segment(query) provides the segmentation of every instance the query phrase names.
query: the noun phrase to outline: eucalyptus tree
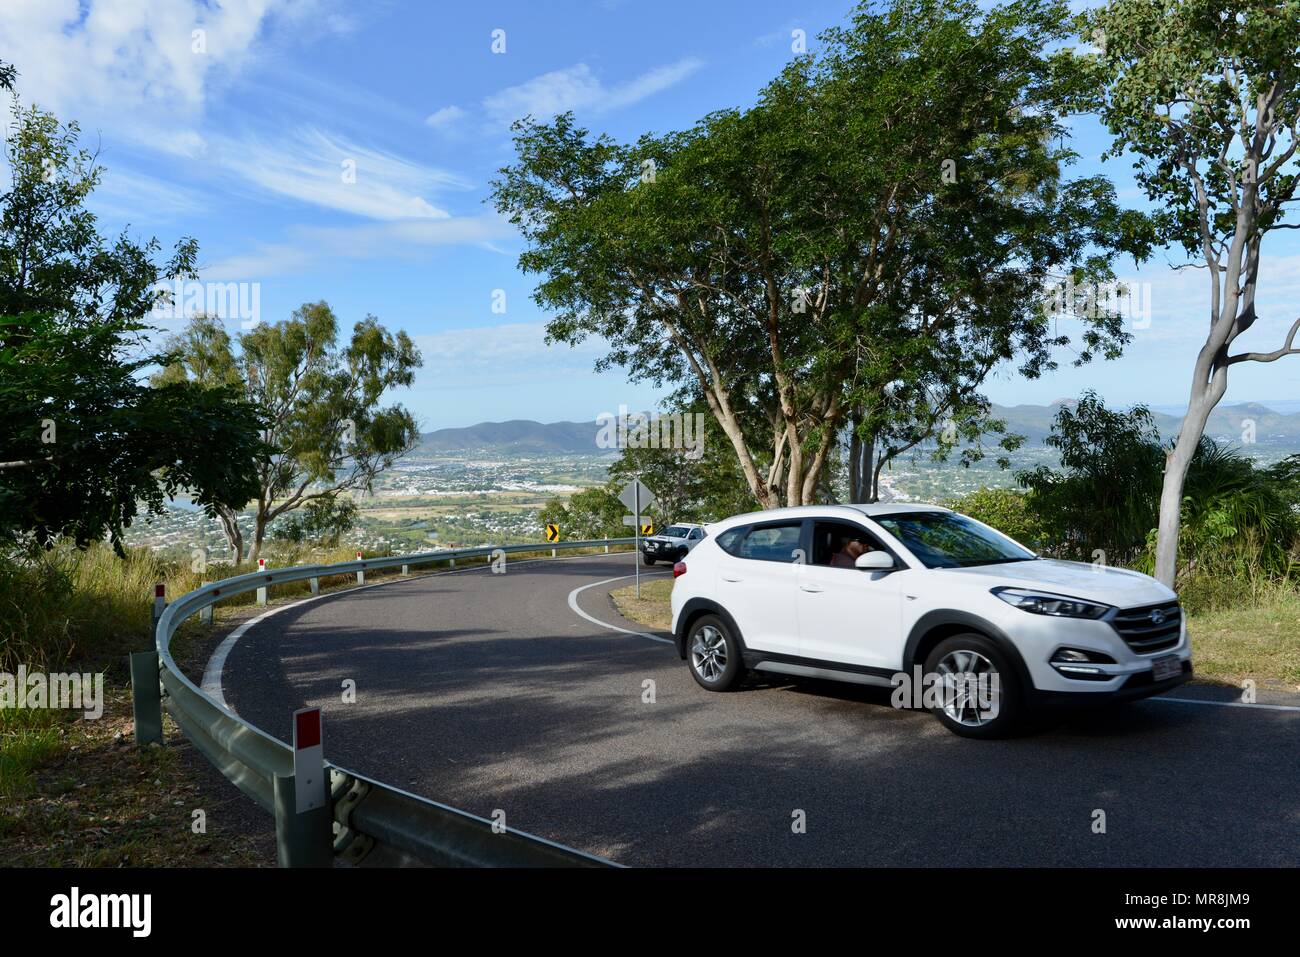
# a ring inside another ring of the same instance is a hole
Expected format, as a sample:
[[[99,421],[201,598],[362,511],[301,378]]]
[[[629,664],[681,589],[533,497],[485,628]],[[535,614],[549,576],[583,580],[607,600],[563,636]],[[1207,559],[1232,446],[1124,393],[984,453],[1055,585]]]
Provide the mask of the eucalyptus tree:
[[[339,496],[372,489],[375,478],[418,442],[419,430],[411,413],[399,404],[380,405],[390,389],[411,385],[422,358],[405,331],[389,332],[371,315],[356,323],[347,342],[340,343],[337,317],[326,302],[304,303],[286,321],[263,323],[238,336],[237,345],[218,323],[207,317],[193,316],[183,333],[171,340],[172,360],[157,377],[157,382],[190,381],[210,386],[227,386],[233,381],[266,419],[262,438],[268,450],[254,466],[253,535],[246,557],[256,561],[272,521],[305,505],[334,506]],[[245,551],[239,517],[245,503],[220,509],[222,528],[238,563]]]
[[[1161,211],[1161,239],[1185,252],[1191,263],[1205,269],[1209,287],[1203,341],[1194,360],[1186,417],[1166,458],[1160,502],[1155,576],[1171,587],[1175,580],[1186,477],[1210,414],[1227,389],[1230,372],[1299,353],[1300,318],[1293,320],[1278,347],[1261,351],[1241,348],[1237,342],[1258,320],[1256,305],[1265,236],[1278,230],[1298,227],[1285,221],[1297,196],[1297,138],[1300,133],[1300,4],[1293,0],[1116,0],[1088,16],[1106,78],[1095,106],[1116,139],[1110,154],[1133,156],[1139,184]]]

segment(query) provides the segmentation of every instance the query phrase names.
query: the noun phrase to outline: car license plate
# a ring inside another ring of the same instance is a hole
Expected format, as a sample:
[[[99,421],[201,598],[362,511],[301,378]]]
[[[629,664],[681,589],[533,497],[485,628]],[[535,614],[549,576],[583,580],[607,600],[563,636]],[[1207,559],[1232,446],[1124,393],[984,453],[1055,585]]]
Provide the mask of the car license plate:
[[[1160,682],[1179,675],[1182,670],[1180,661],[1177,655],[1169,655],[1152,660],[1153,682]]]

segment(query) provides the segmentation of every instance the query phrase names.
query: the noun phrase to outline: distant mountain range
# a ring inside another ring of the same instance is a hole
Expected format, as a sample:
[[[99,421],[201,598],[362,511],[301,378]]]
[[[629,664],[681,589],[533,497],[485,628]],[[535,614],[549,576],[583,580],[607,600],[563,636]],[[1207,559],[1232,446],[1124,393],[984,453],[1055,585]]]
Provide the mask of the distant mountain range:
[[[1282,413],[1257,402],[1217,407],[1211,414],[1206,429],[1207,434],[1219,441],[1242,443],[1248,420],[1254,421],[1255,441],[1260,444],[1293,446],[1300,450],[1300,412]],[[1029,444],[1039,444],[1046,438],[1057,413],[1065,402],[1057,402],[1050,405],[993,406],[994,415],[1006,419],[1009,430],[1026,435]],[[1172,439],[1181,424],[1182,416],[1154,410],[1151,415],[1162,436]]]
[[[520,457],[574,454],[609,454],[595,445],[599,427],[594,421],[542,423],[531,420],[511,420],[506,422],[484,422],[469,427],[440,429],[423,435],[416,455],[462,455],[471,453],[505,457]],[[1212,412],[1206,432],[1217,440],[1240,443],[1248,420],[1254,420],[1255,441],[1261,445],[1292,448],[1300,452],[1300,412],[1285,414],[1256,402],[1220,407]],[[1009,430],[1026,436],[1028,446],[1040,445],[1047,436],[1062,401],[1048,405],[993,406],[994,415],[1006,420]],[[1182,417],[1153,410],[1153,417],[1163,436],[1173,437]]]
[[[530,420],[512,420],[504,422],[484,422],[469,427],[440,429],[423,435],[418,451],[427,454],[458,454],[470,452],[505,456],[554,455],[565,454],[596,454],[604,451],[595,446],[598,427],[594,422],[560,422],[545,424]]]

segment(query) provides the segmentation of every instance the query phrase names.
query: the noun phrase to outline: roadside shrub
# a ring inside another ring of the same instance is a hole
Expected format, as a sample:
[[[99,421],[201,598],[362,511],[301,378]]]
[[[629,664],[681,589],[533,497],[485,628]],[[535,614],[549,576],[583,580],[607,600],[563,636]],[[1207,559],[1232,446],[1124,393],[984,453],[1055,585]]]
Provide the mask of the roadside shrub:
[[[1041,520],[1031,506],[1029,492],[1007,488],[983,488],[944,503],[948,507],[968,515],[1000,531],[1026,546],[1037,550],[1045,546],[1045,534]]]

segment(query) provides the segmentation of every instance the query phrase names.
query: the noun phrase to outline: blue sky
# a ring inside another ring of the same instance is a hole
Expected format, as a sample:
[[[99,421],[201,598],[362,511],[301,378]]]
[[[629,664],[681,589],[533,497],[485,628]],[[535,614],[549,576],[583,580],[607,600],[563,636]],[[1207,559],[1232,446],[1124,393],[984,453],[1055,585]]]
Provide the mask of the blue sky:
[[[584,124],[619,138],[686,126],[711,109],[745,105],[791,55],[791,31],[804,29],[814,50],[817,31],[844,21],[850,2],[576,2],[455,4],[404,2],[342,3],[329,0],[6,0],[0,8],[0,57],[19,66],[21,96],[79,122],[107,172],[94,204],[108,230],[126,227],[169,244],[183,234],[198,238],[205,280],[258,283],[262,320],[276,321],[306,300],[327,299],[347,325],[369,312],[415,336],[427,359],[414,388],[398,394],[428,429],[510,418],[591,420],[604,411],[653,405],[656,391],[591,369],[600,347],[544,346],[544,316],[529,299],[533,281],[514,267],[522,242],[484,201],[493,172],[512,158],[507,125],[517,115],[573,109]],[[1026,382],[1007,370],[989,384],[989,395],[1000,403],[1047,402],[1094,387],[1113,404],[1181,404],[1206,313],[1204,271],[1173,271],[1161,256],[1138,271],[1126,264],[1121,275],[1150,285],[1152,313],[1125,358]],[[1277,347],[1300,299],[1300,240],[1274,239],[1260,289],[1261,320],[1245,347]],[[1300,361],[1286,359],[1236,376],[1226,402],[1300,399]],[[1086,118],[1075,125],[1082,173],[1094,170],[1107,137]],[[1123,161],[1105,165],[1128,203],[1143,202]],[[505,53],[493,53],[493,30],[504,30]],[[493,312],[494,290],[505,293],[505,313]]]

